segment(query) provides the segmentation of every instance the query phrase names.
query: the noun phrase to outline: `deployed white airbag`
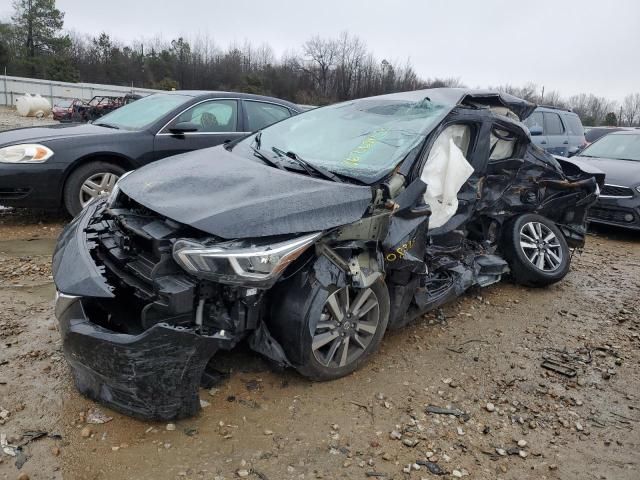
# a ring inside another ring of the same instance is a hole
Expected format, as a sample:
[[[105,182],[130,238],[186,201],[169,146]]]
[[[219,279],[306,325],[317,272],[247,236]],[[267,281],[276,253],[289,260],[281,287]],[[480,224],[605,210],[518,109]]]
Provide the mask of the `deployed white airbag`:
[[[457,193],[474,171],[473,167],[468,163],[461,148],[467,151],[469,142],[469,127],[462,125],[454,125],[445,129],[435,141],[421,175],[421,180],[428,184],[424,197],[426,203],[430,205],[432,212],[429,222],[429,228],[436,228],[445,224],[455,213],[458,207]]]

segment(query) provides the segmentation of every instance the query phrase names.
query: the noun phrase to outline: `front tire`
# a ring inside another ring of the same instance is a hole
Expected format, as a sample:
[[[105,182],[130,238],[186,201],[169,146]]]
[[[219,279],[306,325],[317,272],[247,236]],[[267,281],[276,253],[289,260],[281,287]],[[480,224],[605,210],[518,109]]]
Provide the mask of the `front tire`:
[[[277,315],[280,319],[287,318],[285,322],[276,320],[270,329],[284,349],[285,353],[299,373],[315,381],[324,381],[336,379],[347,375],[361,367],[378,348],[388,324],[390,305],[388,290],[383,280],[379,279],[369,287],[358,289],[349,286],[341,287],[331,286],[326,288],[317,281],[310,282],[301,288],[299,283],[291,282],[299,288],[292,294],[290,299],[280,297],[279,305],[289,305]]]
[[[536,214],[526,214],[518,217],[505,226],[503,245],[504,254],[508,261],[513,279],[518,283],[528,286],[537,287],[546,286],[560,281],[568,273],[570,264],[570,251],[563,234],[554,222],[547,218]]]
[[[125,173],[125,169],[117,165],[111,163],[99,161],[95,161],[82,165],[74,170],[70,175],[65,184],[63,195],[64,204],[69,214],[75,216],[91,201],[96,197],[108,195],[119,178]]]

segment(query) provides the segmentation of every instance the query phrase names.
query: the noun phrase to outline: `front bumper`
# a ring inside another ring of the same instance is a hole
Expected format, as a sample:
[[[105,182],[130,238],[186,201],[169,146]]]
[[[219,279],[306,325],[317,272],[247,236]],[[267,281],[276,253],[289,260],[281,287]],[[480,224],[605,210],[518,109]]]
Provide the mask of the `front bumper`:
[[[8,206],[31,208],[58,209],[61,204],[61,187],[63,171],[63,165],[48,161],[41,164],[14,164],[0,163],[0,204]]]
[[[636,230],[640,230],[640,196],[636,193],[632,198],[600,197],[597,203],[588,211],[588,222],[595,223],[617,226]]]
[[[127,334],[113,331],[91,320],[88,306],[97,299],[113,297],[104,277],[90,255],[87,235],[85,229],[89,220],[104,201],[100,200],[90,205],[66,227],[60,237],[54,256],[53,266],[54,280],[59,291],[56,302],[56,316],[59,322],[65,356],[71,368],[77,388],[85,395],[125,414],[144,419],[168,420],[194,415],[200,408],[198,392],[203,372],[210,359],[221,348],[230,349],[235,341],[223,333],[209,336],[201,335],[188,328],[159,323],[138,334]]]
[[[192,416],[200,410],[199,387],[206,365],[219,348],[229,348],[230,340],[223,337],[212,337],[200,336],[191,330],[162,324],[158,324],[138,335],[130,335],[112,332],[90,321],[86,314],[80,297],[58,294],[56,305],[56,315],[59,321],[64,353],[71,368],[76,386],[81,393],[113,409],[134,417],[150,420],[168,420]]]

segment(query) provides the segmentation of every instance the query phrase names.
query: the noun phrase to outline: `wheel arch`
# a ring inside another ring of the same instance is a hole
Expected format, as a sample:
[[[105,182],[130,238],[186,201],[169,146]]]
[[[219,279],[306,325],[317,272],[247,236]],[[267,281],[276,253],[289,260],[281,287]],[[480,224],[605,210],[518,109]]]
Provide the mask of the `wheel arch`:
[[[59,199],[61,206],[64,202],[64,191],[70,176],[77,168],[92,162],[104,162],[113,164],[121,167],[127,170],[132,170],[136,168],[136,166],[132,159],[122,154],[114,152],[93,152],[80,157],[70,164],[64,172],[61,184],[59,190]]]

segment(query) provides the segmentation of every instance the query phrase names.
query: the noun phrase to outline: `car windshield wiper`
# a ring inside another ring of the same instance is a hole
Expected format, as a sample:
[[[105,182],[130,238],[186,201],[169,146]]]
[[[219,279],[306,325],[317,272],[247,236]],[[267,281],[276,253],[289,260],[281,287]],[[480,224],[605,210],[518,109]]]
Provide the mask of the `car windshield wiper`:
[[[261,152],[257,147],[252,145],[250,148],[253,150],[255,156],[259,158],[265,163],[271,166],[282,170],[286,170],[284,166],[278,161],[274,159],[268,157]]]
[[[120,129],[121,128],[116,125],[107,123],[94,123],[94,125],[101,126],[108,128],[116,129]]]
[[[295,153],[291,151],[285,151],[275,146],[271,148],[274,152],[280,156],[284,156],[293,160],[303,167],[303,168],[308,174],[312,176],[312,172],[314,172],[325,178],[340,183],[344,182],[336,175],[320,166],[314,165],[306,161],[299,156]]]

